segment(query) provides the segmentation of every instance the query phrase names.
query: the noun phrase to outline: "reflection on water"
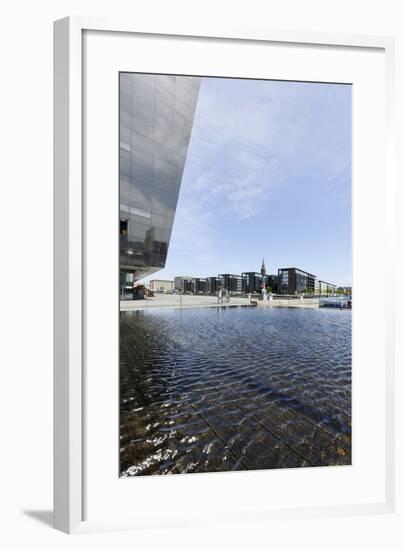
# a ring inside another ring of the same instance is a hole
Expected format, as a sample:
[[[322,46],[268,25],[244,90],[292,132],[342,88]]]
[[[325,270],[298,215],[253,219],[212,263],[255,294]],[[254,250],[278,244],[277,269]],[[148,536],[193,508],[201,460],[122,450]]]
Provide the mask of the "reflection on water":
[[[120,468],[122,476],[351,464],[351,312],[346,310],[283,308],[234,308],[226,309],[207,308],[182,310],[177,309],[142,312],[120,312]]]

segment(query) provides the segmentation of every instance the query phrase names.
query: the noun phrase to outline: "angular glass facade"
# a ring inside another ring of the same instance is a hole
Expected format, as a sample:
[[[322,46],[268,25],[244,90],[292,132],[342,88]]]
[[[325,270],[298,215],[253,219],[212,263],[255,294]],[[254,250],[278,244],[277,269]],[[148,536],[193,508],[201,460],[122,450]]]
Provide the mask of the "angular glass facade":
[[[289,270],[287,269],[282,269],[278,271],[279,281],[278,288],[279,286],[279,293],[282,294],[289,294],[289,278],[290,280],[289,274]]]
[[[162,269],[165,265],[184,166],[191,133],[200,84],[200,77],[120,73],[120,269],[121,295],[123,283],[127,278],[126,273],[132,273],[135,280]]]

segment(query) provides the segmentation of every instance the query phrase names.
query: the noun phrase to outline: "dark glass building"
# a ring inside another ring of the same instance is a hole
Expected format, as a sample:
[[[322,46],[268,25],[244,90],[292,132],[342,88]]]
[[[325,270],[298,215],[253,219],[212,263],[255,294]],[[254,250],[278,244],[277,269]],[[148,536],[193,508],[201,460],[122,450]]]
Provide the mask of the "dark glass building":
[[[242,275],[228,274],[219,274],[218,276],[219,280],[219,284],[222,289],[227,290],[232,293],[238,293],[238,294],[242,293]]]
[[[176,276],[174,279],[174,289],[178,292],[192,292],[193,290],[193,279],[192,277],[182,276]]]
[[[190,280],[183,280],[183,293],[193,293],[193,283],[192,279]]]
[[[274,274],[272,274],[266,276],[266,287],[269,286],[270,286],[271,290],[271,292],[277,294],[278,292],[278,283],[279,279],[278,275]]]
[[[220,281],[218,277],[208,277],[208,292],[211,294],[216,294],[219,289]]]
[[[193,278],[192,281],[193,293],[197,294],[208,293],[209,289],[209,283],[207,278]]]
[[[261,293],[262,277],[261,273],[253,272],[243,272],[242,275],[243,283],[242,288],[243,292],[250,293]]]
[[[316,276],[312,274],[291,266],[290,268],[282,268],[278,270],[278,294],[295,294],[305,292],[303,291],[315,292],[315,286]]]
[[[120,73],[120,268],[121,298],[131,297],[128,293],[134,281],[162,269],[165,265],[184,166],[191,133],[200,84],[200,78],[181,76]]]

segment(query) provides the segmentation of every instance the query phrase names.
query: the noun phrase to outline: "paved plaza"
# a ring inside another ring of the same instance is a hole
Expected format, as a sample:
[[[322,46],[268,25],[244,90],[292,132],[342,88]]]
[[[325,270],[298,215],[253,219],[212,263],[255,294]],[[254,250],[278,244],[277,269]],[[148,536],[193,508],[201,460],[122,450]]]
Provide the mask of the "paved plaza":
[[[154,298],[146,298],[142,300],[129,300],[120,302],[120,311],[140,310],[170,308],[187,308],[210,307],[224,307],[247,306],[272,307],[305,307],[313,308],[319,307],[319,298],[301,300],[294,297],[293,299],[285,298],[278,298],[262,301],[260,296],[253,296],[250,302],[248,296],[231,296],[228,303],[224,297],[220,305],[217,296],[207,295],[198,295],[160,294],[156,294]]]

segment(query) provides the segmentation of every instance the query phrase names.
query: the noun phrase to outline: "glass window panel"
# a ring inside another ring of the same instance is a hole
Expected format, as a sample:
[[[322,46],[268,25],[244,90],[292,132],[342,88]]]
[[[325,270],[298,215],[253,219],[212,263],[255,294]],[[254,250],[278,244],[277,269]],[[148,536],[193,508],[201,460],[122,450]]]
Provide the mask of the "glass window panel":
[[[139,78],[133,81],[132,102],[132,106],[136,108],[144,107],[150,111],[154,110],[153,109],[154,99],[153,90],[153,86],[144,81]]]
[[[130,146],[132,137],[131,136],[131,131],[129,126],[122,124],[120,126],[120,142],[122,141]]]
[[[129,183],[125,184],[124,182],[121,182],[120,189],[120,204],[122,204],[128,207],[130,203],[130,198]]]
[[[130,156],[129,152],[122,149],[120,151],[120,175],[126,177],[128,180],[130,176]]]
[[[138,149],[134,149],[131,153],[130,159],[131,165],[131,176],[136,180],[140,180],[146,183],[152,183],[153,173],[153,158],[151,154],[145,152]]]
[[[132,75],[127,73],[121,73],[120,76],[120,98],[122,93],[126,93],[131,94],[132,92]]]
[[[135,221],[139,218],[131,215],[129,220],[128,227],[128,233],[130,238],[133,239],[135,238],[141,240],[145,239],[146,235],[150,229],[150,224],[144,224],[142,219],[141,222]]]
[[[131,93],[121,90],[120,97],[120,108],[129,113],[130,113],[132,108],[132,98]]]
[[[175,210],[177,204],[178,194],[178,190],[171,188],[168,186],[165,188],[157,188],[156,189],[154,185],[152,191],[153,195],[152,200],[152,209],[159,211],[163,209],[167,211],[169,209]],[[158,208],[155,209],[153,199],[155,198]]]
[[[127,127],[131,127],[132,122],[132,118],[130,113],[122,108],[120,108],[120,124]]]
[[[174,181],[174,169],[171,163],[167,162],[162,159],[155,156],[153,160],[153,180],[154,186],[159,187],[171,187]]]
[[[130,200],[129,205],[130,203],[131,208],[139,209],[149,213],[150,215],[151,209],[151,199],[146,194],[142,192],[134,186],[131,186],[130,191]]]
[[[174,100],[175,98],[173,90],[171,91],[162,87],[157,87],[155,94],[155,101],[154,103],[155,111],[163,108],[168,110],[172,114],[174,110]]]
[[[137,132],[149,138],[154,139],[154,121],[152,111],[150,114],[146,108],[138,104],[136,108],[133,111],[131,119],[131,128],[133,132]]]
[[[130,207],[129,212],[129,219],[133,222],[139,223],[146,226],[150,227],[151,225],[151,216],[150,212],[142,211],[141,209],[137,209],[132,207]]]
[[[164,89],[167,93],[174,94],[175,88],[175,79],[179,77],[177,77],[170,75],[156,75],[155,80],[156,88],[159,89]]]

